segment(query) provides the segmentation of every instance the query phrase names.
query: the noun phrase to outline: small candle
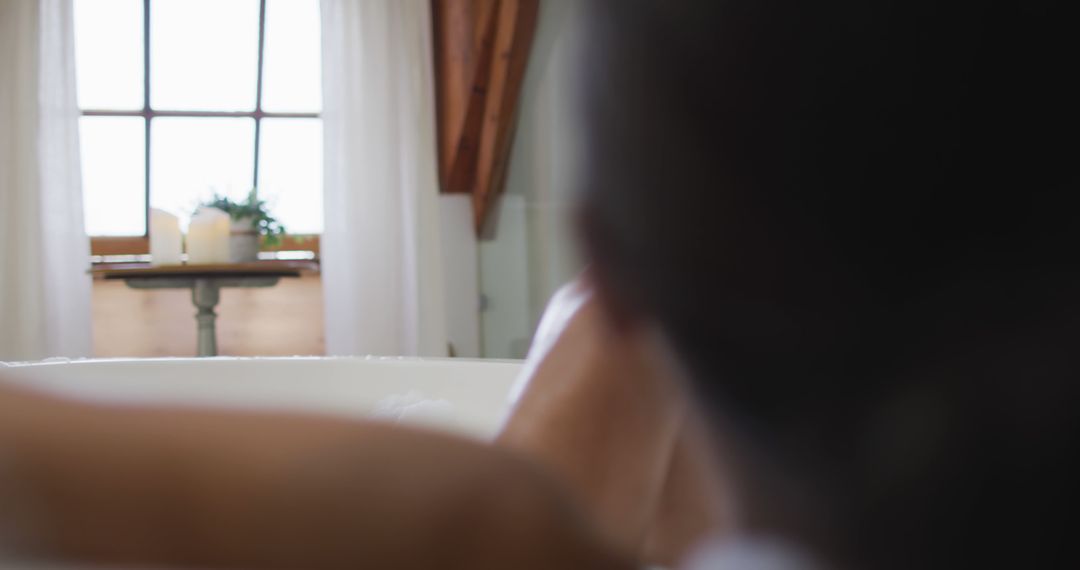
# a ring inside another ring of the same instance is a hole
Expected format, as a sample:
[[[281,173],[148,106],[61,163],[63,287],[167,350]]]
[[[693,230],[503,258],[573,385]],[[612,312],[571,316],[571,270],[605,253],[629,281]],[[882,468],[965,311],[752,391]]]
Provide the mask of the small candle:
[[[191,219],[187,239],[188,264],[223,264],[229,262],[230,218],[229,214],[219,209],[213,208],[200,208]]]
[[[150,218],[150,244],[151,264],[156,266],[181,264],[182,238],[179,226],[179,219],[174,215],[160,209],[151,209]]]

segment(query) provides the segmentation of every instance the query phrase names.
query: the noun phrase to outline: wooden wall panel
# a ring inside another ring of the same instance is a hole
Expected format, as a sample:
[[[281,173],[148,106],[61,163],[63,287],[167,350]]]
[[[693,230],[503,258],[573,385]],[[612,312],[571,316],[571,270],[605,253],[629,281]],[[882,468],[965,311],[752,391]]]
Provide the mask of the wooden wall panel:
[[[224,356],[280,356],[324,354],[323,312],[321,282],[318,275],[306,275],[296,279],[282,279],[276,287],[264,289],[223,289],[217,329],[220,354]],[[132,290],[120,281],[95,280],[93,288],[93,329],[95,357],[161,357],[194,356],[196,346],[195,311],[188,290]]]

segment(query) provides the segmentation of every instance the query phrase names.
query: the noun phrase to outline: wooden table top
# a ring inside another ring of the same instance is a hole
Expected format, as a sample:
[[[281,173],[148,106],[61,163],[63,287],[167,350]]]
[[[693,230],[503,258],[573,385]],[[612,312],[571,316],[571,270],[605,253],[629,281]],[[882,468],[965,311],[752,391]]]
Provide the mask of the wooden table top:
[[[150,278],[216,277],[227,278],[257,276],[298,277],[303,272],[319,270],[318,262],[303,260],[276,260],[245,263],[201,265],[186,265],[154,266],[148,263],[134,263],[100,264],[91,269],[91,274],[107,279]]]

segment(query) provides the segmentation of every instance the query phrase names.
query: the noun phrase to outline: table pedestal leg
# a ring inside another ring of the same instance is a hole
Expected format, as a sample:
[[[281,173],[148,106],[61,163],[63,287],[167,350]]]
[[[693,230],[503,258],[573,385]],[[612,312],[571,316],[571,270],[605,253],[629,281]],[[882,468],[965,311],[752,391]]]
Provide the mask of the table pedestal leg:
[[[198,330],[197,353],[199,357],[217,356],[216,327],[216,320],[217,316],[214,310],[220,299],[220,290],[216,283],[209,279],[195,279],[192,289],[192,300],[198,311],[196,315]]]
[[[247,275],[218,277],[178,276],[166,276],[157,277],[135,277],[125,278],[126,285],[135,289],[191,288],[193,302],[198,310],[196,315],[198,335],[197,354],[201,357],[217,355],[216,328],[216,314],[214,310],[220,299],[220,290],[224,287],[235,287],[256,288],[271,287],[278,283],[280,275]]]

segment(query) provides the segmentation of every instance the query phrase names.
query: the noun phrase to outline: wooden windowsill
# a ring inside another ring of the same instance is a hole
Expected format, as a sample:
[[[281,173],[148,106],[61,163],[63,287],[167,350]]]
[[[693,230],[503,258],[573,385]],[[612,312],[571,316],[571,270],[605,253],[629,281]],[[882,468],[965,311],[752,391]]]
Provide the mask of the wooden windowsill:
[[[134,237],[91,237],[91,256],[124,256],[145,255],[149,254],[149,239],[143,235]],[[266,252],[291,251],[311,251],[317,260],[320,250],[320,235],[285,235],[280,244],[272,247],[264,247],[260,250]]]
[[[149,254],[149,242],[147,237],[143,236],[137,237],[91,237],[91,254],[95,256],[140,255]]]

